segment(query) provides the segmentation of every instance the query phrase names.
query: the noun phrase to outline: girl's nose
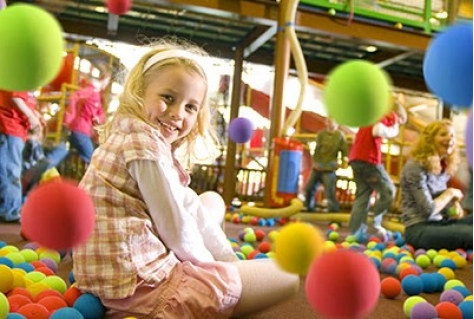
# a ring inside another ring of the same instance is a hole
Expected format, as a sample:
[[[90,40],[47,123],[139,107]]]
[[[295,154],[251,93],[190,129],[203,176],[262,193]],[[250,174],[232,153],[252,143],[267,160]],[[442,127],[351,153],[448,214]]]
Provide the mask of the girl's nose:
[[[183,118],[185,110],[185,109],[184,105],[176,104],[173,105],[173,106],[169,108],[169,112],[170,116],[174,119],[179,119]]]

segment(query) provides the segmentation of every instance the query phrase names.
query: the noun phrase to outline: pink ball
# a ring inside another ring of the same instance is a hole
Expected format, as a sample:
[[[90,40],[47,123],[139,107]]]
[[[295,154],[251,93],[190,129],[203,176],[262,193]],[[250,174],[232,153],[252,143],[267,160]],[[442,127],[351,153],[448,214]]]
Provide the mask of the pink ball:
[[[132,1],[130,0],[107,0],[106,3],[108,9],[110,13],[118,15],[121,15],[127,13],[130,9],[132,5]]]
[[[29,238],[48,248],[57,250],[66,249],[70,249],[83,243],[88,239],[94,228],[95,220],[95,215],[94,206],[92,200],[84,190],[79,188],[71,182],[56,180],[37,186],[29,195],[22,209],[21,221],[23,230],[27,236]]]
[[[378,301],[380,292],[380,277],[376,268],[370,260],[364,255],[349,250],[341,249],[333,252],[324,254],[316,260],[311,266],[307,276],[305,288],[307,297],[309,302],[315,311],[325,317],[333,319],[349,319],[362,318],[371,312]]]

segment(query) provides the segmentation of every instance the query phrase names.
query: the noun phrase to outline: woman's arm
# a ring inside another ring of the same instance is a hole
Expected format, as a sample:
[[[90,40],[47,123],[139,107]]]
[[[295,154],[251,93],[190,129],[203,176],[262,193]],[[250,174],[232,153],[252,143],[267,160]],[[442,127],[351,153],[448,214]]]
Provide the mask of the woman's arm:
[[[160,163],[152,161],[134,161],[128,164],[128,168],[131,174],[138,184],[140,191],[147,206],[155,227],[160,238],[169,249],[174,252],[180,260],[187,260],[194,263],[215,261],[212,255],[206,247],[202,236],[195,219],[184,205],[185,187],[180,184],[177,176],[172,176],[170,172],[166,172]]]

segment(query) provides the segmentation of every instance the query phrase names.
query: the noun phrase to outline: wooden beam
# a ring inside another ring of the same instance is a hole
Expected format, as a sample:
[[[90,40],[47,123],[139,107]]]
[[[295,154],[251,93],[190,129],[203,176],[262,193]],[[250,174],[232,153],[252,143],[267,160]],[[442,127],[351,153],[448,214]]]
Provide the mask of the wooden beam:
[[[419,32],[382,25],[374,21],[358,20],[356,16],[349,24],[345,18],[338,18],[327,13],[305,8],[300,8],[297,13],[295,21],[297,28],[318,30],[322,33],[337,35],[367,40],[371,40],[375,43],[379,42],[386,45],[394,45],[404,48],[425,51],[431,39],[431,35],[425,34],[421,29]],[[278,6],[277,2],[261,1],[239,0],[155,0],[155,2],[165,4],[173,4],[193,10],[215,14],[223,14],[223,16],[235,14],[239,15],[245,19],[254,19],[261,23],[271,23],[278,19]]]

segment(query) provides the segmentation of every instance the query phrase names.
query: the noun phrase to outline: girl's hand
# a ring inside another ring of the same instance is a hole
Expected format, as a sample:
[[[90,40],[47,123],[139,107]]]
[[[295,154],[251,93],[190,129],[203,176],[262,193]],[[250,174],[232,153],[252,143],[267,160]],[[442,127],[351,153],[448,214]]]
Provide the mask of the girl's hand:
[[[451,219],[459,219],[463,217],[464,217],[464,211],[459,201],[454,201],[448,212],[448,217]]]

